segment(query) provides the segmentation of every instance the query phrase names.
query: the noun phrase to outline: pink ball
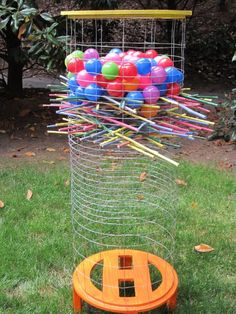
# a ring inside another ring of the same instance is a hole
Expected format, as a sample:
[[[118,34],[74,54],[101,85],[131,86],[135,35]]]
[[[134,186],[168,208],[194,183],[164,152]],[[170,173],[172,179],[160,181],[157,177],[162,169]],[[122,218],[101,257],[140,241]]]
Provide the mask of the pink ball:
[[[151,74],[151,79],[153,83],[160,84],[164,83],[166,79],[167,75],[167,74],[163,67],[159,66],[154,66],[156,67],[152,67]]]
[[[122,60],[122,59],[119,55],[119,54],[114,53],[110,53],[106,55],[105,58],[106,61],[112,61],[119,65],[121,64]]]
[[[99,54],[97,50],[93,48],[90,48],[85,51],[83,56],[84,60],[88,60],[94,58],[98,59],[99,58]]]
[[[157,63],[158,66],[158,62],[159,63],[161,59],[166,57],[166,55],[159,55],[154,58],[154,59]]]
[[[137,77],[139,81],[139,86],[137,86],[141,89],[143,89],[147,87],[148,86],[152,85],[152,81],[151,80],[150,75],[137,75]]]
[[[155,104],[159,98],[160,96],[160,92],[158,88],[152,85],[150,86],[146,86],[148,87],[144,88],[143,93],[144,98],[146,103],[149,104]]]
[[[131,49],[130,48],[127,52],[128,55],[132,55],[135,51],[136,52],[135,50]]]
[[[119,53],[119,55],[122,59],[126,56],[126,52],[123,52]]]
[[[77,75],[76,78],[78,84],[83,87],[87,87],[90,84],[95,82],[96,80],[96,76],[91,75],[85,70],[80,71]]]

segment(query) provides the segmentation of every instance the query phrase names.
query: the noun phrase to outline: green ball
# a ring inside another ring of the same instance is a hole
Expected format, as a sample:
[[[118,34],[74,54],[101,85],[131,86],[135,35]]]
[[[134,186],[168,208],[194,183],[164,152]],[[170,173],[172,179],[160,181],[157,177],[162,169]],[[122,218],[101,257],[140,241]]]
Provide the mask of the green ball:
[[[105,78],[109,80],[113,80],[114,79],[118,76],[119,70],[118,65],[114,62],[106,62],[102,67],[102,73]]]
[[[78,58],[82,60],[83,60],[83,56],[84,54],[81,50],[77,50],[73,52],[72,52],[71,56],[72,54],[74,58]]]
[[[64,62],[66,67],[67,67],[68,64],[71,59],[75,57],[71,54],[70,54],[68,55],[67,55]]]
[[[67,75],[68,80],[69,79],[75,76],[75,74],[71,72],[68,72]]]

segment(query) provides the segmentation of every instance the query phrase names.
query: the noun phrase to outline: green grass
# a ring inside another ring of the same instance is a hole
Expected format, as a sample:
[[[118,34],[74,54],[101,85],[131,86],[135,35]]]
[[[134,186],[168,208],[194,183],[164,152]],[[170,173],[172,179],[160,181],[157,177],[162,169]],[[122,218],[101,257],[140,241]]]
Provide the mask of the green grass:
[[[5,207],[0,212],[0,313],[8,314],[45,313],[54,313],[67,314],[72,312],[71,289],[70,285],[73,266],[72,231],[70,213],[70,188],[63,183],[69,178],[69,168],[65,164],[46,166],[25,164],[14,168],[10,167],[0,170],[0,199],[5,202]],[[236,275],[235,271],[236,259],[236,232],[235,228],[236,214],[236,186],[235,177],[229,175],[210,168],[183,163],[178,170],[178,178],[184,179],[188,185],[179,188],[179,204],[177,224],[175,266],[180,279],[177,314],[192,314],[206,313],[210,314],[235,313],[236,303]],[[200,254],[193,251],[193,246],[200,243],[206,243],[214,247],[216,251],[206,254]],[[32,198],[29,202],[25,197],[27,189],[31,189],[34,193]]]

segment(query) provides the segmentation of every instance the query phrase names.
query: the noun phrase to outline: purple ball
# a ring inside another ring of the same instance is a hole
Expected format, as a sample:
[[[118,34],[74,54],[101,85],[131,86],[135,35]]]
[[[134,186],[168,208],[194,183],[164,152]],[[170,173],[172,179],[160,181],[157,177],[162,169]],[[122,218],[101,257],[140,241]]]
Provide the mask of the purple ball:
[[[152,66],[151,75],[151,79],[153,83],[158,84],[163,84],[161,83],[165,82],[166,78],[167,78],[167,74],[164,68],[160,66],[154,66],[153,68]]]
[[[150,104],[155,104],[159,98],[160,97],[160,93],[159,89],[155,86],[151,85],[152,86],[147,86],[145,89],[144,87],[143,94],[145,101],[145,103]]]
[[[83,56],[84,60],[86,60],[93,59],[93,58],[97,59],[99,58],[99,54],[97,50],[93,48],[90,48],[85,51]]]

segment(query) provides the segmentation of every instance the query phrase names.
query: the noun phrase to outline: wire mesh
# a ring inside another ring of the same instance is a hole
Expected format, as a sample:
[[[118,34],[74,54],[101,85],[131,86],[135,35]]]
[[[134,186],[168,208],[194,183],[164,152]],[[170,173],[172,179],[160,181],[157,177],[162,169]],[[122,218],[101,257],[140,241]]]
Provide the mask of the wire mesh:
[[[73,241],[76,264],[86,259],[92,263],[94,254],[101,252],[118,249],[126,256],[128,250],[138,250],[157,255],[167,261],[173,262],[175,242],[176,208],[177,198],[175,180],[175,166],[158,154],[154,156],[147,151],[145,155],[137,149],[133,150],[132,143],[120,144],[119,139],[113,134],[112,141],[103,137],[105,132],[101,131],[84,139],[70,131],[69,137],[71,168],[71,195],[72,207]],[[155,49],[161,54],[169,54],[175,65],[183,74],[184,68],[185,20],[177,21],[139,20],[100,20],[68,20],[66,29],[69,40],[67,44],[67,54],[77,49],[84,51],[89,48],[95,48],[99,53],[100,57],[104,57],[113,48],[120,48],[123,52],[130,49],[146,51],[148,49]],[[122,123],[131,126],[131,130],[137,128],[147,134],[155,132],[155,127],[150,131],[142,120],[138,125],[133,111],[129,109],[130,115],[122,113],[122,106],[118,116],[114,109],[118,100],[120,104],[120,97],[111,97],[104,96],[96,103],[100,106],[97,112],[97,119],[102,112],[106,130],[117,131],[117,126],[112,119],[118,121],[120,135],[127,136],[127,129],[122,129]],[[103,281],[103,262],[101,254],[101,260],[97,262],[88,278],[101,291],[107,286],[113,288]],[[160,274],[149,264],[149,268],[153,292],[158,287],[162,279]],[[126,284],[123,288],[119,287],[120,296],[128,297],[133,285],[127,280],[123,280]],[[146,146],[152,151],[162,144],[140,138],[140,146],[144,141]],[[169,25],[171,32],[169,43],[163,34],[165,26]],[[165,149],[165,157],[172,158],[172,144]],[[141,262],[134,266],[140,273],[145,266]],[[78,115],[73,115],[73,108],[70,113],[70,119],[79,119]],[[147,283],[143,282],[140,286],[135,288],[147,289]],[[96,119],[88,110],[87,118]],[[177,29],[181,31],[181,35],[176,35]],[[116,272],[118,267],[110,266]],[[136,29],[136,33],[130,31]]]

